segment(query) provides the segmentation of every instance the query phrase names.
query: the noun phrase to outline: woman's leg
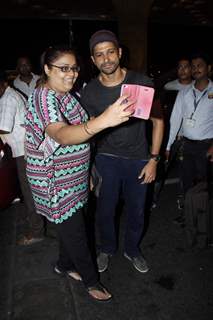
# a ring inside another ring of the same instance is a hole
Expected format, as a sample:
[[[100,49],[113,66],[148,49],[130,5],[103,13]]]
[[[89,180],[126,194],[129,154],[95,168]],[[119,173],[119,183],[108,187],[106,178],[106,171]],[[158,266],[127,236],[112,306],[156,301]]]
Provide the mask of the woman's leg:
[[[58,232],[60,244],[60,248],[59,259],[59,265],[63,268],[67,269],[75,267],[81,276],[86,287],[91,286],[98,282],[98,274],[93,263],[88,247],[87,242],[84,223],[82,210],[78,210],[78,212],[74,213],[72,217],[62,223],[56,225]]]
[[[86,288],[92,288],[87,292],[94,298],[98,300],[107,300],[111,295],[107,291],[103,291],[94,289],[99,282],[99,277],[92,260],[90,252],[88,247],[86,235],[82,209],[80,209],[71,217],[67,220],[60,224],[56,225],[58,231],[59,239],[61,243],[60,247],[63,251],[59,255],[59,263],[61,264],[65,263],[67,268],[68,266],[72,267],[74,266],[76,270],[81,276],[83,281]],[[63,256],[68,254],[68,257]]]

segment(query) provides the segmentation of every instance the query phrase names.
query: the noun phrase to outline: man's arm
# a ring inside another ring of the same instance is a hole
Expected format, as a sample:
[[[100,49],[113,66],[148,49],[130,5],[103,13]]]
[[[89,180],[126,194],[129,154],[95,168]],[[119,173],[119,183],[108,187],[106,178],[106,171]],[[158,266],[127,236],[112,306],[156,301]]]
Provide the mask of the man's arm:
[[[152,135],[152,139],[151,154],[156,155],[158,155],[160,151],[162,141],[163,137],[164,127],[164,123],[163,119],[154,118],[150,118],[152,122],[153,126]],[[157,161],[154,159],[150,159],[146,165],[141,172],[138,178],[141,179],[143,178],[143,183],[149,183],[155,180],[156,176],[157,165]]]
[[[11,133],[14,127],[16,111],[16,101],[13,99],[8,99],[6,100],[2,100],[0,106],[0,129],[2,134],[4,134]]]
[[[213,162],[213,141],[207,152],[207,157],[209,158],[210,162]]]
[[[164,128],[164,123],[163,119],[155,118],[151,117],[150,119],[151,119],[153,125],[152,136],[152,141],[151,154],[159,154],[163,138]]]
[[[174,141],[181,126],[182,121],[183,117],[183,94],[184,90],[181,90],[178,94],[176,99],[170,119],[170,126],[169,139],[167,145],[166,150],[169,151]]]

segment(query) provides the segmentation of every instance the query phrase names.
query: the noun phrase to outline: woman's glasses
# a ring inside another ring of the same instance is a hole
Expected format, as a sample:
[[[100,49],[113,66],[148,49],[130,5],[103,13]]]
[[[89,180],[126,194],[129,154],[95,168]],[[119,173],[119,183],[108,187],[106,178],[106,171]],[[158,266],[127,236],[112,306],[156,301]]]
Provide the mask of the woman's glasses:
[[[78,73],[80,71],[80,67],[78,66],[59,66],[52,64],[49,65],[57,68],[61,70],[61,72],[66,73],[70,72],[71,71],[74,73]]]

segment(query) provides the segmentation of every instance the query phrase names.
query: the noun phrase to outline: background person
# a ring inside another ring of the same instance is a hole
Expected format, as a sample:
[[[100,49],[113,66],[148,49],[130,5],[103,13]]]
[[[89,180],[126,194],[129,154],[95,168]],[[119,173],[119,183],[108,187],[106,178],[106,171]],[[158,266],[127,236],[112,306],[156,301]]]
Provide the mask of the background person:
[[[38,80],[39,80],[40,76],[37,75],[32,72],[32,65],[30,59],[26,56],[22,56],[18,58],[17,63],[16,69],[18,74],[16,78],[14,79],[13,84],[14,88],[16,89],[27,99],[32,92],[35,88]]]
[[[177,78],[174,80],[168,82],[164,85],[164,89],[167,90],[174,90],[178,91],[185,88],[191,84],[193,80],[192,77],[190,59],[187,57],[183,57],[179,59],[177,63]]]
[[[20,239],[19,238],[18,244],[29,245],[42,240],[44,235],[44,230],[43,219],[39,216],[36,213],[35,207],[30,187],[26,175],[26,162],[24,156],[25,152],[24,148],[25,134],[25,130],[23,126],[24,122],[24,116],[26,105],[26,101],[21,95],[8,85],[7,77],[5,72],[0,71],[0,132],[2,140],[10,146],[12,151],[12,156],[16,159],[17,171],[21,189],[27,215],[28,225],[28,233]]]
[[[183,209],[183,193],[182,170],[182,159],[183,161],[182,148],[183,142],[182,138],[183,134],[181,124],[174,143],[172,149],[171,153],[164,152],[167,145],[169,136],[170,128],[176,120],[173,117],[171,120],[171,115],[175,100],[179,91],[188,87],[190,87],[193,82],[192,74],[191,69],[191,63],[190,58],[186,56],[181,56],[177,62],[176,73],[177,71],[177,79],[167,82],[164,86],[163,94],[164,98],[163,108],[164,110],[165,128],[163,144],[164,148],[163,151],[165,158],[166,162],[164,164],[166,168],[164,176],[161,181],[161,184],[159,190],[161,190],[169,171],[174,167],[174,163],[178,165],[179,186],[179,190],[177,198],[178,209],[180,209],[180,214],[174,219],[174,223],[182,225],[184,221],[182,207]],[[157,198],[160,197],[158,193]]]
[[[167,152],[169,152],[182,122],[183,138],[184,142],[183,147],[183,181],[184,195],[188,189],[192,187],[196,181],[207,179],[207,160],[208,149],[211,148],[213,136],[213,86],[212,81],[207,77],[211,67],[210,61],[207,55],[203,53],[194,54],[191,61],[192,75],[195,81],[191,86],[179,92],[172,113],[170,123],[172,124],[170,128],[169,140],[167,146]]]

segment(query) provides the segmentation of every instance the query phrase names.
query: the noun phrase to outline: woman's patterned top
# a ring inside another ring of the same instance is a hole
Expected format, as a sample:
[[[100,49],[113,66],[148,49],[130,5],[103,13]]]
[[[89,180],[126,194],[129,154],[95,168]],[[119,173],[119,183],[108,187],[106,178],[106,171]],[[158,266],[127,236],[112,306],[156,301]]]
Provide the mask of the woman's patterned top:
[[[61,145],[45,134],[45,129],[49,124],[61,121],[68,123],[71,125],[77,125],[88,120],[88,117],[85,111],[74,97],[68,93],[62,96],[47,88],[40,87],[35,89],[28,101],[28,107],[25,118],[26,134],[27,175],[32,191],[37,211],[37,213],[44,215],[48,220],[56,223],[60,223],[72,216],[79,208],[83,207],[87,200],[88,194],[88,176],[90,152],[90,148],[89,143],[83,143],[76,145]]]

